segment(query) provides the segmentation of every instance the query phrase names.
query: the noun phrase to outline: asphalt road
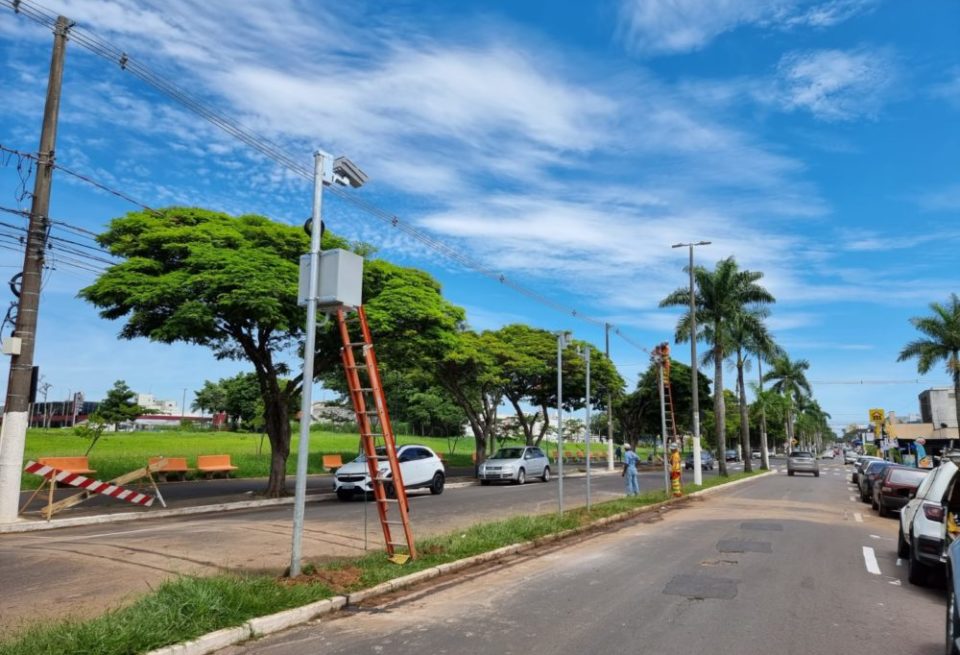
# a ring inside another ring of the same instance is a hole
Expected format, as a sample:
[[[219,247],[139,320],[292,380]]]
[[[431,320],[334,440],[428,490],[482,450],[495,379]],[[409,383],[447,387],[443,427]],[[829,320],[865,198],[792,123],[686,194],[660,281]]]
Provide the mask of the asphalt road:
[[[434,653],[504,654],[525,652],[558,654],[609,653],[796,655],[882,652],[909,655],[935,655],[943,652],[944,592],[911,587],[895,554],[896,519],[881,519],[850,498],[847,472],[840,463],[826,463],[820,478],[776,475],[746,483],[663,515],[659,522],[633,522],[572,544],[509,559],[487,569],[399,595],[385,602],[340,613],[331,618],[222,652],[271,655],[391,653],[395,655]],[[877,560],[878,572],[867,570],[870,554]]]
[[[291,539],[292,505],[139,522],[88,526],[39,532],[0,535],[0,631],[19,625],[24,621],[67,616],[92,617],[177,574],[209,574],[236,569],[281,573],[288,565]],[[441,496],[431,496],[427,490],[411,493],[411,514],[415,535],[421,536],[444,533],[482,521],[490,521],[521,514],[552,512],[557,508],[558,482],[555,478],[548,483],[531,482],[523,486],[500,485],[448,488]],[[309,561],[361,554],[367,549],[382,549],[382,537],[373,504],[357,500],[345,503],[332,499],[307,504],[303,552]],[[592,481],[593,498],[598,502],[623,495],[623,481],[618,474],[596,474]],[[572,508],[585,503],[585,478],[577,477],[564,479],[565,505]],[[641,490],[658,489],[664,483],[661,471],[640,474]]]

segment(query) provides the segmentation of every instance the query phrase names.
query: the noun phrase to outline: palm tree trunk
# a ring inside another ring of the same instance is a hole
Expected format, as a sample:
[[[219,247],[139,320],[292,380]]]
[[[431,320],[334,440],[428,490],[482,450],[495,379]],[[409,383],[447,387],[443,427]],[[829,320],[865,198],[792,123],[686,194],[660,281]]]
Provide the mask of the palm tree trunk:
[[[726,446],[725,433],[725,406],[723,390],[723,357],[722,348],[715,345],[714,350],[715,374],[714,402],[715,424],[715,432],[717,448],[718,474],[724,477],[728,476],[725,455]],[[716,334],[720,334],[719,326],[716,326]]]
[[[738,352],[737,362],[738,384],[740,419],[740,432],[744,463],[744,472],[752,472],[752,456],[750,440],[748,409],[746,401],[745,386],[743,369],[744,363],[742,356]]]
[[[767,429],[765,411],[765,407],[761,401],[761,424],[760,428],[761,444],[761,470],[769,470],[768,444],[767,441]],[[763,390],[763,379],[761,358],[757,357],[759,384],[759,395],[762,396]]]
[[[960,436],[960,359],[958,359],[959,353],[954,351],[953,356],[955,367],[953,371],[953,380],[956,416],[958,428],[958,436]]]
[[[792,409],[790,405],[787,406],[786,416],[787,454],[793,451],[794,429],[792,413]]]

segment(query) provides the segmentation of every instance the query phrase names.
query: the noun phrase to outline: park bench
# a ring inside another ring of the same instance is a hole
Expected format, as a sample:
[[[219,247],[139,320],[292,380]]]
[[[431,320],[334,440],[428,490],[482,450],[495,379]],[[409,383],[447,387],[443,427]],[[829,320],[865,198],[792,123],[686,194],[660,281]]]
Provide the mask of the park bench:
[[[89,467],[88,457],[84,456],[74,456],[72,457],[43,457],[38,459],[38,463],[51,467],[60,471],[66,471],[78,474],[91,474],[97,472]]]
[[[193,471],[194,469],[187,467],[187,457],[164,457],[158,456],[149,458],[148,464],[152,465],[163,459],[167,460],[164,466],[155,470],[158,475],[162,476],[164,480],[169,480],[172,476],[181,479],[185,479],[187,473]]]
[[[324,469],[334,472],[339,468],[343,466],[342,458],[340,454],[324,454],[322,457],[322,465]]]
[[[237,470],[236,466],[231,465],[230,455],[198,455],[197,460],[197,469],[207,477],[212,477],[214,474],[221,473],[228,477],[231,471]]]

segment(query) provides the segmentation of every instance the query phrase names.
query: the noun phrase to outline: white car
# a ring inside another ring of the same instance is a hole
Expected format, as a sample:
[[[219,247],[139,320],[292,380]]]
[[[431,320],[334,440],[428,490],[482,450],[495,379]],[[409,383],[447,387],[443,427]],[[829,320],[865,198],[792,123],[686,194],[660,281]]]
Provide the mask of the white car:
[[[432,494],[437,495],[443,492],[445,480],[445,469],[442,461],[429,447],[409,444],[401,446],[396,450],[405,489],[429,488]],[[334,488],[338,498],[343,501],[349,500],[357,493],[365,494],[373,492],[373,487],[370,479],[365,455],[362,454],[354,460],[346,464],[337,470],[334,477]],[[383,476],[389,478],[391,474],[384,447],[377,448],[379,470]],[[391,494],[392,485],[387,483],[387,492]]]
[[[944,562],[943,556],[944,546],[944,513],[943,502],[958,467],[948,459],[944,459],[940,466],[933,470],[919,486],[914,497],[901,509],[898,542],[898,556],[908,560],[908,580],[914,584],[923,584],[931,570],[941,567]]]

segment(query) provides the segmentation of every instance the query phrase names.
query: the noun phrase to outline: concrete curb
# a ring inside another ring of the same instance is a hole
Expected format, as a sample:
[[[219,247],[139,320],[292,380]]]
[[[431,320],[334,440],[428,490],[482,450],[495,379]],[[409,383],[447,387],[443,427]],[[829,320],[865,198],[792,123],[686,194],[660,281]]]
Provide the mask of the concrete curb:
[[[510,545],[463,559],[439,565],[385,582],[370,588],[351,593],[345,596],[337,596],[296,608],[249,620],[240,627],[219,630],[190,641],[149,651],[146,655],[206,655],[226,647],[281,631],[334,612],[348,605],[353,605],[374,597],[402,589],[439,576],[459,571],[506,556],[520,553],[601,527],[633,518],[641,515],[659,511],[690,497],[697,497],[772,475],[773,470],[754,476],[698,491],[680,498],[674,498],[599,519],[589,524],[529,541]]]
[[[145,512],[125,512],[49,520],[18,520],[17,522],[0,524],[0,534],[28,532],[133,521],[139,520],[158,519],[209,513],[278,506],[293,504],[294,497],[241,501],[194,506],[172,509],[162,509]],[[333,499],[335,495],[331,491],[306,495],[306,502],[316,502]],[[476,481],[447,483],[446,488],[453,489],[477,485]]]

